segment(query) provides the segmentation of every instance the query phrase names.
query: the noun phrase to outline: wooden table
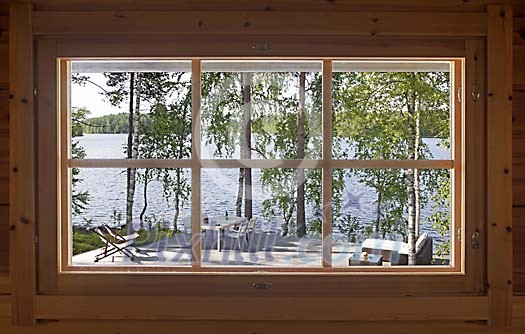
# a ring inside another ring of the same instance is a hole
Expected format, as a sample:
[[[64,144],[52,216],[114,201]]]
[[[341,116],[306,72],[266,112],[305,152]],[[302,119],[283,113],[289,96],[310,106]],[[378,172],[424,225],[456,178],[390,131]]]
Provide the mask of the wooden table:
[[[208,224],[202,223],[200,228],[203,230],[217,231],[217,240],[218,238],[217,247],[218,251],[221,252],[221,235],[224,230],[234,225],[239,224],[247,219],[243,217],[239,217],[213,216],[208,218]]]
[[[349,259],[349,266],[378,266],[382,265],[382,260],[383,256],[378,254],[371,254],[369,253],[367,257],[363,258],[361,253],[353,253],[353,254]]]

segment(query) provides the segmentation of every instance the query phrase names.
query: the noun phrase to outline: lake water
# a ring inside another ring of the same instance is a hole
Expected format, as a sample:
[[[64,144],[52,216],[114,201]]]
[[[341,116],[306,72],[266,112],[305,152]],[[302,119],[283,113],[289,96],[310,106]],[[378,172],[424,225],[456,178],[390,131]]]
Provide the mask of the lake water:
[[[82,215],[72,217],[74,225],[84,224],[88,221],[95,225],[115,221],[112,217],[114,210],[121,213],[122,221],[125,222],[126,200],[126,169],[98,169],[81,169],[79,177],[83,181],[77,185],[78,191],[88,191],[90,201]],[[201,176],[202,180],[201,192],[202,200],[202,211],[210,216],[219,215],[224,215],[227,210],[230,215],[235,215],[235,202],[237,194],[238,176],[238,169],[204,169]],[[346,177],[345,182],[346,186],[342,196],[342,208],[357,216],[363,224],[369,224],[374,220],[376,215],[374,202],[377,196],[374,190],[362,184],[354,177]],[[127,139],[127,134],[88,134],[81,137],[75,138],[86,151],[86,158],[124,158],[124,151],[123,147]],[[263,200],[271,198],[271,191],[262,187],[260,177],[260,170],[253,168],[253,211],[255,216],[260,217],[259,229],[280,232],[282,219],[277,215],[268,219],[262,219]],[[164,199],[162,186],[160,182],[153,181],[148,187],[148,208],[145,215],[156,219],[172,223],[174,212],[173,200],[169,202]],[[437,234],[425,220],[432,212],[432,202],[422,208],[421,230],[427,232],[434,237],[437,244],[447,239]],[[138,227],[140,213],[144,205],[143,192],[143,184],[138,182],[136,187],[133,223]],[[439,140],[426,138],[425,142],[428,146],[435,159],[449,159],[449,151],[439,146]],[[189,199],[183,206],[180,216],[179,226],[182,227],[183,222],[189,222],[191,211]],[[307,207],[307,220],[318,217],[318,213]],[[335,227],[333,231],[335,239],[345,239]],[[191,184],[191,170],[184,170],[185,174]]]

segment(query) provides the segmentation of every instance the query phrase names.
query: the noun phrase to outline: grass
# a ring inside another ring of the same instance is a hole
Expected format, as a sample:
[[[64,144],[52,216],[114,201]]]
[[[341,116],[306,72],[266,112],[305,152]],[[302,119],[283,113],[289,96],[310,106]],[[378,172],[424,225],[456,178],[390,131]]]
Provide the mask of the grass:
[[[81,228],[73,231],[73,255],[81,254],[93,250],[104,247],[105,243],[100,238],[94,231]],[[135,241],[135,246],[144,246],[173,236],[174,231],[167,228],[159,227],[151,230],[145,229],[143,228],[136,231],[139,235]],[[126,235],[125,230],[120,230],[116,231],[121,235]]]
[[[91,231],[79,230],[73,232],[73,255],[84,253],[104,246],[104,244],[97,234]]]

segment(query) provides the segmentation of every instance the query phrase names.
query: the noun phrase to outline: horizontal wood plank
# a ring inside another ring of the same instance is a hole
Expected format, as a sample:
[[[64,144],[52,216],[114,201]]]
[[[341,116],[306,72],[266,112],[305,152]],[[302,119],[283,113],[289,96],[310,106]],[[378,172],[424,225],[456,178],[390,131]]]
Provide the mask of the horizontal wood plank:
[[[481,12],[485,10],[486,0],[436,0],[432,1],[410,0],[343,0],[333,1],[303,0],[299,1],[293,0],[223,0],[219,1],[211,0],[190,1],[186,0],[114,0],[110,1],[104,0],[33,0],[36,10],[43,11],[55,10],[68,11],[87,10],[85,11],[118,10],[124,8],[135,11],[148,10],[165,10],[196,11],[209,10],[213,11],[230,10],[255,11],[334,11],[338,12],[343,11],[381,10],[404,11],[421,11],[425,10],[436,11]]]
[[[513,241],[514,245],[513,250],[513,267],[514,273],[525,274],[525,247],[521,246],[525,244],[525,227],[513,227]],[[519,285],[522,283],[518,282],[517,284]],[[517,289],[514,290],[517,291]]]
[[[513,135],[518,136],[525,136],[525,90],[520,90],[516,89],[516,84],[513,93]],[[525,63],[524,68],[525,70]]]
[[[520,318],[525,319],[525,296],[514,296],[513,301],[513,318],[516,319]]]
[[[428,39],[422,38],[396,39],[377,36],[371,45],[369,37],[335,36],[309,36],[307,40],[302,36],[288,36],[284,39],[282,35],[260,35],[256,37],[244,35],[216,35],[212,36],[175,34],[169,36],[171,43],[166,43],[166,37],[158,36],[116,36],[107,35],[92,37],[86,36],[82,39],[79,35],[72,39],[60,40],[58,44],[58,56],[63,57],[201,57],[273,57],[281,58],[286,57],[322,57],[368,57],[380,54],[385,57],[463,57],[465,53],[465,41],[458,39]],[[312,49],[312,43],[317,46]]]
[[[513,228],[521,228],[525,229],[525,207],[514,207],[513,210]]]
[[[9,226],[7,223],[8,219],[6,219],[1,213],[0,218],[0,233],[0,273],[7,273],[9,270]],[[0,213],[4,210],[0,206]]]
[[[348,11],[371,10],[414,11],[428,10],[437,11],[480,12],[485,9],[486,0],[442,0],[423,3],[419,0],[376,0],[372,2],[368,0],[353,0],[331,1],[304,0],[299,3],[294,0],[253,0],[249,1],[237,0],[223,0],[219,1],[209,0],[190,1],[180,0],[140,0],[130,3],[125,0],[118,0],[109,2],[104,0],[35,0],[36,10],[119,10],[124,4],[128,10],[178,10],[191,11],[212,10],[216,11],[225,10],[264,11],[295,11],[299,10],[310,11]]]
[[[525,134],[523,133],[518,133],[513,136],[512,143],[513,147],[512,148],[512,154],[513,158],[518,159],[525,158]],[[514,126],[513,129],[514,131]]]
[[[520,206],[525,206],[525,182],[519,181],[513,181],[513,186],[512,184],[513,190],[513,198],[512,200],[513,206],[517,206],[522,207]]]
[[[176,34],[236,34],[259,35],[263,34],[310,35],[379,36],[484,36],[488,33],[486,15],[482,13],[440,13],[428,12],[410,13],[388,12],[361,12],[357,13],[325,12],[255,12],[229,11],[215,12],[211,11],[193,12],[132,12],[121,11],[117,12],[99,12],[95,14],[86,12],[33,12],[33,32],[37,35],[70,35],[85,34],[89,35],[112,34],[134,35],[139,34],[161,34],[165,33]],[[439,28],[436,27],[436,22],[440,22]]]
[[[10,294],[10,281],[8,273],[0,273],[0,295],[3,295]]]
[[[514,295],[525,295],[525,273],[519,272],[514,272],[513,275],[513,281],[514,281],[513,285],[513,289]]]
[[[0,295],[0,319],[7,319],[11,318],[11,297],[8,295]]]
[[[0,43],[0,90],[3,86],[5,90],[5,88],[7,84],[9,79],[7,78],[9,77],[8,72],[9,65],[8,56],[9,53],[8,48],[8,44],[2,43]],[[2,35],[1,30],[0,28],[0,36]]]
[[[4,15],[2,15],[2,12],[0,8],[0,32],[7,31],[8,31],[9,27],[9,18],[8,13],[4,13]]]
[[[520,44],[518,45],[514,45],[513,54],[514,52],[513,61],[513,85],[525,85],[525,44]]]
[[[438,333],[457,334],[498,334],[501,333],[490,329],[484,322],[475,322],[471,323],[459,321],[435,322],[429,322],[419,321],[415,322],[397,321],[392,322],[388,321],[383,322],[373,321],[348,322],[334,321],[143,321],[129,320],[115,321],[99,320],[95,321],[75,320],[63,320],[38,323],[36,330],[37,334],[113,334],[117,333],[136,334],[152,333],[159,334],[171,334],[175,333],[194,334],[235,334],[258,333],[316,334],[320,333],[341,334],[353,333],[374,334]],[[6,324],[6,333],[25,334],[24,328],[16,328]],[[504,334],[523,333],[519,331],[506,330]],[[0,321],[0,332],[3,328]]]
[[[123,296],[117,298],[109,296],[37,296],[36,315],[37,319],[120,319],[124,318],[142,320],[269,320],[386,320],[486,320],[488,316],[488,297],[410,297],[390,298],[386,297],[366,298],[325,298],[278,297],[274,298],[254,297],[221,298],[213,297],[181,297],[177,298],[156,296],[139,296],[135,297]]]
[[[515,16],[513,20],[513,30],[519,32],[524,29],[525,29],[525,16]]]

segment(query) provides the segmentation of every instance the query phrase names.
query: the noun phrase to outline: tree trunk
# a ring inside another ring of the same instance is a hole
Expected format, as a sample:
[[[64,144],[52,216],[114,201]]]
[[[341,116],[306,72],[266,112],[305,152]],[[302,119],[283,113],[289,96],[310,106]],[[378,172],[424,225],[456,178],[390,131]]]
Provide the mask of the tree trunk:
[[[143,208],[140,214],[140,228],[142,229],[144,226],[144,218],[148,205],[148,199],[147,195],[148,185],[150,181],[149,179],[149,175],[150,169],[146,167],[144,177],[143,197],[144,203]]]
[[[133,156],[133,143],[134,121],[134,97],[135,77],[135,73],[130,73],[130,89],[129,108],[128,125],[127,152],[127,158],[132,160]],[[132,223],[134,196],[134,176],[135,170],[131,168],[127,168],[127,181],[126,204],[126,231],[131,234],[132,228]]]
[[[238,190],[236,204],[236,216],[241,218],[242,214],[242,205],[244,189],[244,169],[240,167],[239,171],[238,186]]]
[[[180,204],[181,184],[181,174],[182,172],[180,168],[176,168],[176,187],[174,204],[175,208],[175,212],[173,220],[173,227],[174,231],[177,231],[178,221],[180,213]]]
[[[241,146],[241,159],[251,159],[251,91],[252,73],[243,73],[242,76],[243,114]],[[244,187],[245,195],[244,193],[245,203],[245,218],[251,219],[253,214],[252,211],[252,172],[250,168],[244,168]]]
[[[382,199],[383,195],[381,191],[378,191],[377,194],[376,218],[374,225],[374,237],[377,238],[379,237],[380,224],[382,211],[381,212]],[[381,181],[379,174],[376,181],[378,185]]]
[[[288,235],[290,223],[292,218],[296,203],[294,203],[294,194],[296,189],[296,185],[292,183],[292,186],[290,190],[291,196],[290,201],[291,199],[288,212],[283,212],[283,220],[284,220],[282,228],[282,236],[284,236]]]
[[[419,236],[421,203],[420,194],[420,183],[419,170],[415,169],[414,172],[414,181],[415,203],[415,236],[416,240]],[[414,102],[415,112],[415,127],[414,150],[414,159],[417,160],[419,159],[419,152],[421,137],[421,119],[420,110]]]
[[[410,168],[407,172],[406,184],[407,188],[408,224],[408,265],[416,265],[415,247],[416,239],[415,231],[417,223],[416,218],[416,179],[415,175],[416,171]],[[416,105],[415,101],[416,97],[416,93],[413,88],[411,91],[408,91],[406,96],[407,100],[409,138],[408,139],[409,156],[412,160],[417,156],[415,143],[417,138],[416,123]],[[415,80],[414,74],[412,74],[411,80]]]
[[[305,159],[305,99],[306,73],[302,72],[299,75],[299,105],[297,119],[298,117],[298,127],[297,150],[297,159]],[[297,169],[297,237],[304,237],[306,234],[305,207],[305,173],[304,169]]]
[[[174,231],[178,231],[178,221],[182,204],[180,200],[180,195],[181,197],[182,191],[181,184],[183,176],[183,170],[179,168],[176,171],[176,184],[177,190],[175,194],[175,199],[174,203],[175,207],[175,213],[173,223],[173,227]],[[182,131],[178,136],[177,144],[178,148],[177,158],[180,159],[188,158],[184,154],[185,133]],[[182,120],[185,120],[187,116],[187,110],[189,110],[185,108],[182,116]]]

